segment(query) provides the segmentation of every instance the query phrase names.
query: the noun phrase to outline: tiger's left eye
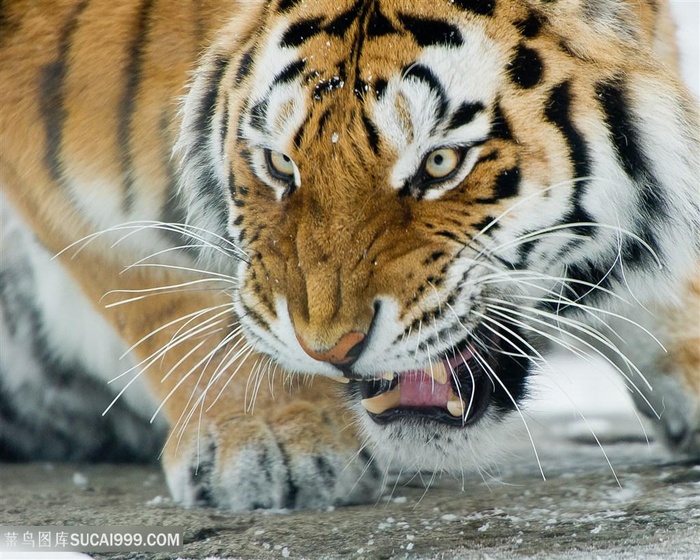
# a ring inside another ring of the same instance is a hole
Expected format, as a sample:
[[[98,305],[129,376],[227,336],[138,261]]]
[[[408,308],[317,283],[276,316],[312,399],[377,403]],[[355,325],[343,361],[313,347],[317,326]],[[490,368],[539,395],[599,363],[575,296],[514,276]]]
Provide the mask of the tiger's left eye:
[[[425,160],[423,169],[428,179],[444,179],[451,175],[458,167],[461,162],[463,154],[459,150],[452,148],[440,148],[429,153]]]
[[[265,150],[265,157],[267,165],[271,175],[275,178],[284,181],[292,181],[294,178],[295,165],[292,159],[288,156],[280,152],[269,150]]]

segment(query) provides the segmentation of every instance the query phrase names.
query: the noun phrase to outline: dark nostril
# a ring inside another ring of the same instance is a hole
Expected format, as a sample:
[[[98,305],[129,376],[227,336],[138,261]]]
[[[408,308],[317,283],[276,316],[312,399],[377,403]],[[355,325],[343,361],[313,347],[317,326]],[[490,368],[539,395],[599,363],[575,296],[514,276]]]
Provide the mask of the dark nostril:
[[[366,341],[366,337],[363,337],[353,346],[347,351],[346,356],[346,361],[342,363],[348,365],[354,363],[359,357],[363,351],[365,347]]]

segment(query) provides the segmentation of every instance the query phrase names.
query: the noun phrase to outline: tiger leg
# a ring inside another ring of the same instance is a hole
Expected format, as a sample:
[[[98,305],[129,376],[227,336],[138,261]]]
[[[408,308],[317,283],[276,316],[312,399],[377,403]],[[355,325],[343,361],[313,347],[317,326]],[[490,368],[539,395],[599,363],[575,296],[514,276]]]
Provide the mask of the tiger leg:
[[[123,355],[127,348],[63,267],[36,239],[32,232],[0,193],[0,460],[97,461],[126,462],[156,460],[166,427],[160,419],[149,421],[157,405],[149,395],[142,380],[138,378],[120,398],[116,398],[127,383],[126,377],[117,378],[117,373],[136,365]]]
[[[140,359],[159,358],[145,370],[163,408],[171,430],[165,449],[163,463],[170,490],[176,500],[187,505],[212,505],[234,510],[265,508],[320,508],[375,499],[380,486],[380,474],[376,467],[368,466],[369,456],[362,452],[348,412],[343,406],[338,384],[323,378],[305,379],[269,374],[271,365],[267,359],[251,353],[246,341],[239,337],[228,337],[233,319],[228,316],[222,324],[210,323],[211,328],[183,324],[180,318],[228,304],[228,296],[209,292],[185,292],[152,297],[142,305],[124,306],[112,318],[129,342],[144,341],[135,349]],[[142,278],[135,283],[140,287],[181,284],[185,278]],[[199,321],[203,322],[210,317],[205,313]],[[198,333],[189,338],[187,330]],[[170,347],[162,356],[161,350]]]
[[[252,354],[244,338],[229,335],[236,328],[232,315],[210,322],[212,310],[230,307],[229,297],[218,290],[174,292],[167,290],[165,294],[153,296],[134,304],[121,305],[106,310],[107,317],[118,328],[128,345],[136,345],[134,350],[171,428],[162,463],[173,497],[186,505],[211,505],[236,510],[260,508],[319,508],[374,499],[379,488],[379,472],[366,467],[369,456],[359,453],[359,443],[334,382],[320,378],[312,380],[293,379],[284,387],[281,379],[270,381],[268,359]],[[92,268],[91,276],[103,275],[92,289],[95,301],[102,297],[102,286],[116,286],[120,290],[140,290],[185,284],[190,278],[170,272],[163,274],[145,269],[125,273],[84,252],[77,257],[79,268]]]
[[[629,322],[613,321],[612,326],[625,342],[620,351],[631,359],[633,366],[621,359],[619,354],[608,352],[609,357],[634,385],[632,392],[633,399],[639,411],[651,420],[660,439],[673,451],[683,456],[700,459],[700,276],[685,284],[677,302],[652,305],[648,310],[639,309],[632,318],[639,326],[633,325]]]

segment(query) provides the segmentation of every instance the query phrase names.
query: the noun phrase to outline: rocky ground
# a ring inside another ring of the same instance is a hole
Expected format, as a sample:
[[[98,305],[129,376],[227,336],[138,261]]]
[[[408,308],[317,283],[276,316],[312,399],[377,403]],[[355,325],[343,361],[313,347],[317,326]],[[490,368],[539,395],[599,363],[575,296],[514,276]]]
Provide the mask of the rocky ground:
[[[158,467],[61,465],[0,465],[0,524],[41,526],[112,525],[183,527],[186,545],[178,553],[93,555],[97,558],[253,558],[366,559],[541,558],[659,558],[698,559],[700,547],[700,465],[671,460],[657,443],[647,443],[635,418],[608,415],[589,419],[590,424],[603,439],[603,448],[612,467],[586,427],[571,415],[537,414],[529,421],[546,477],[544,481],[527,438],[511,443],[509,457],[497,473],[468,475],[462,480],[438,480],[427,492],[415,478],[408,487],[401,482],[387,489],[384,497],[376,504],[317,512],[232,514],[211,509],[183,509],[171,503]],[[11,560],[20,556],[0,552],[0,560]],[[46,554],[34,558],[50,559]]]

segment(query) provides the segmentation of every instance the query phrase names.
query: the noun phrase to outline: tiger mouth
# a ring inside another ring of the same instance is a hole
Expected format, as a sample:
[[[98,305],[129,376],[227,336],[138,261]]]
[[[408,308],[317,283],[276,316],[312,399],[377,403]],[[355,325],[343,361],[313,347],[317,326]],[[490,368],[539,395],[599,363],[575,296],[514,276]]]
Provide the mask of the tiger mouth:
[[[476,357],[473,347],[468,346],[461,350],[456,350],[450,355],[428,369],[407,371],[396,374],[386,373],[381,379],[363,380],[359,381],[359,387],[362,398],[361,403],[371,419],[380,425],[412,418],[421,418],[440,423],[458,427],[464,427],[475,423],[485,415],[495,388],[489,373],[496,366],[488,358]]]

